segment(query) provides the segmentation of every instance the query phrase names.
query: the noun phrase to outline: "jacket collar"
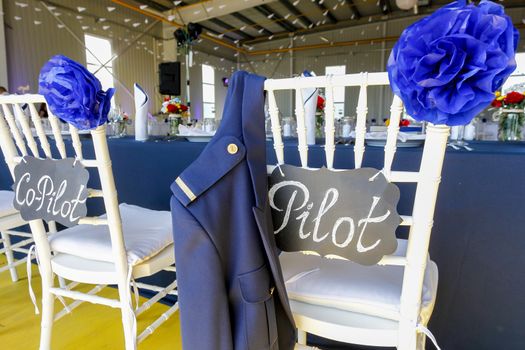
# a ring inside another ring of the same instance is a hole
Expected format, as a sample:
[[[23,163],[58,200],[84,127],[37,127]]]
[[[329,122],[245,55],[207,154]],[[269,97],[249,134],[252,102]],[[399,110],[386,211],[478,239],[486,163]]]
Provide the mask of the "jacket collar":
[[[264,105],[264,77],[241,71],[235,73],[232,77],[220,126],[215,135],[199,156],[175,181],[171,187],[174,194],[181,203],[186,206],[219,180],[245,157],[248,165],[257,208],[264,208],[267,202],[266,153]],[[238,148],[236,152],[232,153],[228,149],[232,144]]]

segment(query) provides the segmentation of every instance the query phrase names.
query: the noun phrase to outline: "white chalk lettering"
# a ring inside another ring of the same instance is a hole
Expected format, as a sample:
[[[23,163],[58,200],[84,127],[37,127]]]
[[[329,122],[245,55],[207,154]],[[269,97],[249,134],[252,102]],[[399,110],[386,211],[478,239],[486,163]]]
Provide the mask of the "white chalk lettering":
[[[357,246],[357,251],[361,253],[374,249],[380,242],[381,240],[379,239],[373,244],[365,248],[362,243],[362,239],[368,223],[379,223],[384,221],[390,214],[390,210],[387,210],[387,213],[379,217],[371,218],[371,216],[381,197],[374,196],[372,205],[368,214],[367,218],[359,220],[358,225],[359,226],[363,225],[359,235]]]
[[[63,198],[68,186],[67,180],[62,180],[57,189],[54,182],[50,176],[46,175],[42,176],[38,181],[31,183],[31,175],[28,173],[24,173],[18,182],[15,191],[16,192],[15,199],[16,203],[21,206],[29,207],[36,212],[45,213],[52,216],[59,216],[72,222],[74,222],[80,218],[76,212],[78,204],[85,203],[87,198],[81,199],[86,186],[81,185],[75,198],[71,199]],[[36,188],[30,188],[32,184]],[[47,217],[45,214],[41,217]]]
[[[303,208],[307,203],[309,199],[309,191],[305,185],[297,181],[284,181],[277,184],[270,189],[269,194],[269,199],[271,208],[280,212],[284,210],[277,207],[275,203],[275,196],[278,190],[287,186],[295,186],[303,192],[304,197],[304,201],[299,207],[293,210],[299,210]],[[295,190],[290,197],[290,199],[288,202],[282,224],[274,233],[276,234],[283,230],[287,225],[289,221],[291,210],[297,194],[297,190]]]
[[[293,217],[298,223],[298,237],[303,240],[311,238],[314,242],[319,243],[324,241],[331,235],[331,242],[335,247],[342,248],[348,247],[354,239],[357,239],[356,246],[357,253],[364,253],[372,250],[380,244],[381,239],[377,239],[373,244],[366,246],[363,243],[365,233],[369,224],[380,223],[386,220],[391,214],[389,209],[385,214],[378,216],[373,216],[375,210],[381,198],[377,196],[372,196],[372,202],[367,217],[357,220],[349,216],[343,216],[336,219],[329,213],[331,209],[335,207],[339,199],[339,192],[335,187],[328,188],[325,192],[321,202],[317,207],[314,202],[309,202],[310,197],[310,193],[307,187],[302,183],[298,181],[283,181],[274,185],[269,192],[269,199],[271,208],[279,212],[284,212],[283,220],[274,232],[276,234],[286,229],[289,225],[297,228],[297,224],[290,221],[292,211],[300,211],[299,215]],[[278,191],[286,188],[290,189],[290,185],[292,191],[288,192],[289,198],[280,201],[279,206],[276,202],[276,196]],[[321,221],[325,222],[330,219],[333,223],[331,231],[327,232],[320,232],[320,226],[326,227],[327,222],[322,226]],[[310,214],[315,206],[317,214],[309,221]],[[360,233],[356,236],[356,226]],[[313,230],[307,229],[313,224]],[[297,198],[303,198],[301,201]]]

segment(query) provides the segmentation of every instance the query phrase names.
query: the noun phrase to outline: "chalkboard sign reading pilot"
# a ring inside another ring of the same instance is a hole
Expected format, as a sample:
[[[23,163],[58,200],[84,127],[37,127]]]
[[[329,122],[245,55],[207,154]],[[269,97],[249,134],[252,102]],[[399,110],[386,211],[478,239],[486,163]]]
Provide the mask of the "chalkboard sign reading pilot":
[[[282,165],[274,170],[270,178],[269,198],[277,244],[283,251],[304,251],[313,252],[323,256],[343,258],[365,265],[375,264],[385,255],[394,253],[397,247],[395,232],[401,221],[396,208],[400,195],[398,187],[388,181],[378,169],[366,168],[341,171],[331,171],[325,168],[317,170],[310,170],[287,165]]]
[[[86,216],[87,212],[86,200],[88,195],[87,188],[89,173],[80,163],[71,158],[57,160],[49,159],[43,159],[27,156],[15,168],[15,182],[13,186],[15,192],[14,207],[19,210],[23,219],[27,221],[38,219],[49,221],[55,221],[69,227],[78,223],[79,219]]]

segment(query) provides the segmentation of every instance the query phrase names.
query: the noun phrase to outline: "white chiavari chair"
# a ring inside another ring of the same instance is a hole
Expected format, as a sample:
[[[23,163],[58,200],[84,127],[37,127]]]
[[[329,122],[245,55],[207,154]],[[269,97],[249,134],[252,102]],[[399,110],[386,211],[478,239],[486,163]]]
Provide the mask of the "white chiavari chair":
[[[292,310],[299,332],[299,343],[306,344],[306,332],[341,342],[374,346],[393,346],[403,350],[424,349],[425,335],[432,336],[426,327],[433,309],[436,297],[438,273],[436,264],[430,260],[428,250],[435,206],[449,130],[447,126],[429,124],[419,172],[392,170],[399,128],[399,122],[403,109],[402,101],[396,95],[392,102],[390,120],[384,152],[384,166],[382,171],[388,181],[396,183],[416,183],[416,191],[412,215],[402,215],[402,226],[410,226],[408,239],[398,239],[398,249],[394,254],[386,256],[376,265],[366,267],[347,260],[326,259],[318,256],[283,252],[280,257]],[[304,77],[285,79],[270,79],[265,82],[271,119],[274,147],[278,165],[284,164],[284,145],[282,140],[278,109],[274,92],[278,90],[295,90],[298,143],[298,150],[302,167],[308,168],[308,146],[306,142],[305,118],[301,89],[317,87],[326,89],[325,128],[326,141],[324,146],[326,167],[334,171],[335,137],[333,87],[353,87],[359,89],[354,154],[355,169],[362,166],[365,149],[366,120],[368,111],[367,88],[389,86],[388,73],[362,73],[337,76]],[[269,173],[275,168],[270,166]]]
[[[5,254],[6,258],[6,265],[0,267],[0,273],[9,270],[13,282],[18,281],[18,275],[16,267],[26,262],[28,250],[25,246],[33,243],[33,241],[31,233],[21,232],[14,229],[26,224],[25,220],[22,219],[18,210],[14,208],[13,203],[14,193],[11,191],[0,191],[0,243],[2,243],[2,247],[0,249],[0,254]],[[14,252],[23,253],[25,257],[21,259],[15,259]],[[21,238],[21,240],[17,242],[12,242],[10,238],[17,236]]]
[[[85,217],[80,219],[79,225],[57,232],[48,239],[42,219],[29,221],[39,260],[39,267],[42,280],[42,310],[40,350],[50,350],[53,322],[64,316],[68,311],[83,302],[88,302],[104,305],[121,310],[126,350],[136,349],[137,345],[169,318],[178,308],[177,302],[137,336],[136,318],[158,301],[169,294],[176,295],[176,279],[166,287],[131,282],[138,278],[150,276],[162,270],[175,272],[171,220],[170,212],[155,211],[127,204],[119,205],[106,138],[106,126],[102,125],[90,132],[93,143],[95,159],[84,159],[78,130],[70,125],[73,154],[69,154],[87,168],[97,168],[91,174],[97,173],[100,179],[101,189],[88,189],[89,198],[103,198],[106,214],[98,217]],[[68,156],[59,120],[48,110],[54,143],[48,140],[35,104],[46,103],[42,95],[11,95],[0,97],[0,145],[12,175],[16,165],[27,155],[43,158],[62,159]],[[95,295],[107,285],[116,285],[118,289],[118,300]],[[69,298],[75,300],[65,309],[54,315],[54,298]],[[139,306],[137,288],[143,288],[154,292],[154,296]],[[55,286],[54,275],[72,281],[68,286]],[[87,294],[73,289],[79,284],[95,285]],[[22,104],[29,104],[31,121],[19,110]],[[135,287],[136,304],[133,308],[131,286]],[[30,122],[35,127],[32,131]]]

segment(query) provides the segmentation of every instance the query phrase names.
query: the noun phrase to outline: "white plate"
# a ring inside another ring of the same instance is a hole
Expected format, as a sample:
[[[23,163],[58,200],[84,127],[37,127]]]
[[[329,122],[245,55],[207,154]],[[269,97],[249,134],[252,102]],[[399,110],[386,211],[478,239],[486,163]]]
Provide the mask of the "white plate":
[[[175,136],[187,138],[186,139],[189,141],[192,142],[209,142],[213,137],[213,135],[186,135],[178,134]]]
[[[397,147],[402,148],[416,147],[420,147],[424,142],[426,140],[422,139],[413,139],[411,140],[406,140],[406,142],[402,142],[398,140],[397,145]],[[376,147],[384,147],[386,144],[386,139],[369,139],[365,140],[367,145],[369,146]]]

